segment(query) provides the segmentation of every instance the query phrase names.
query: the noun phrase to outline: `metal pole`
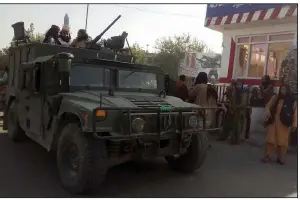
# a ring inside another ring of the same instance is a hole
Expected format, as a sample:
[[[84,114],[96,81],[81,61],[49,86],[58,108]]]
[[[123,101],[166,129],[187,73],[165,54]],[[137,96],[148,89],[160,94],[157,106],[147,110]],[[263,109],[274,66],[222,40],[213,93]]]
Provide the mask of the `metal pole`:
[[[87,4],[86,17],[85,30],[86,32],[87,28],[87,24],[88,16],[89,4]]]

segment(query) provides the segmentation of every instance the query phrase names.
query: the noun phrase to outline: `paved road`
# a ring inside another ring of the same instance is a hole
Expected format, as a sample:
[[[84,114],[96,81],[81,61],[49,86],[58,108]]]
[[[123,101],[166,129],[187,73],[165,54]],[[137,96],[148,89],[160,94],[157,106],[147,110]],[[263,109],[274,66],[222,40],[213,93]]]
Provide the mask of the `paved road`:
[[[209,151],[207,161],[203,167],[195,173],[188,175],[177,173],[170,170],[164,160],[146,161],[138,165],[130,164],[125,164],[111,169],[103,186],[93,197],[274,197],[297,196],[297,157],[293,155],[288,155],[286,166],[280,166],[275,163],[269,164],[263,164],[258,161],[262,154],[262,150],[256,147],[251,147],[245,144],[241,146],[230,146],[226,144],[212,142],[212,147]],[[55,164],[55,156],[46,152],[45,150],[34,143],[29,141],[24,143],[15,144],[8,140],[6,133],[0,133],[0,197],[76,197],[70,194],[61,188]]]

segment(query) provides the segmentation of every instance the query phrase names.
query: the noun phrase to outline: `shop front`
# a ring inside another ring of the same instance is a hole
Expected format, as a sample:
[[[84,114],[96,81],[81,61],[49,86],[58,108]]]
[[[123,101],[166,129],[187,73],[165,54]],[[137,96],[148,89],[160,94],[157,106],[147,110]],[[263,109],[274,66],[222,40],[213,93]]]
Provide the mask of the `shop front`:
[[[251,86],[258,86],[261,82],[262,75],[270,75],[275,93],[277,93],[282,81],[280,79],[283,74],[281,67],[282,62],[297,40],[297,4],[208,4],[207,9],[205,23],[205,27],[223,33],[223,38],[220,74],[219,82],[223,84],[229,84],[234,79],[243,79],[245,84]],[[264,130],[263,126],[264,116],[264,109],[262,104],[261,108],[253,108],[251,116],[252,121],[251,124],[250,132],[260,134],[260,138],[264,138]]]
[[[221,63],[220,78],[219,83],[230,83],[232,79],[239,78],[243,79],[246,85],[259,85],[262,76],[268,74],[271,78],[275,87],[280,84],[279,78],[282,72],[281,63],[296,40],[297,36],[297,4],[208,4],[207,9],[205,25],[206,27],[223,33],[223,47]]]

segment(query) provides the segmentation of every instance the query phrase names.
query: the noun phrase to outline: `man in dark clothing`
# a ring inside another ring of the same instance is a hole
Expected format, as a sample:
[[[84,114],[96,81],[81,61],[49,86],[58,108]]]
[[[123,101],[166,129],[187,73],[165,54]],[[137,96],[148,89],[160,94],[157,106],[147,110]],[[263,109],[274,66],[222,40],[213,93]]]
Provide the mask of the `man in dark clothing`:
[[[269,101],[273,95],[273,87],[270,76],[269,75],[265,75],[262,77],[262,81],[260,87],[259,86],[260,90],[259,97],[264,100],[264,105],[266,105]]]
[[[52,25],[50,29],[46,32],[45,37],[43,41],[43,43],[57,44],[61,44],[60,43],[58,39],[59,34],[60,30],[60,27],[56,26],[57,25]]]
[[[188,97],[188,89],[185,83],[186,76],[185,75],[181,75],[180,74],[179,79],[176,84],[176,94],[175,96],[183,100],[183,101],[187,101],[186,100]]]

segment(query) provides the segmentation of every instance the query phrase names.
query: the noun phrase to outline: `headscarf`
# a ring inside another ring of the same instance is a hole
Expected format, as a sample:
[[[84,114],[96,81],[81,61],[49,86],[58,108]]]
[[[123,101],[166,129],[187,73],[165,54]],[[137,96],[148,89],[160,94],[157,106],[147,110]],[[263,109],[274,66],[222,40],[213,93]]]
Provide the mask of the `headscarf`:
[[[59,39],[61,43],[62,44],[68,43],[67,44],[71,41],[71,36],[69,31],[69,27],[64,25],[62,29],[59,33]]]
[[[195,83],[195,85],[202,84],[207,84],[208,82],[208,80],[207,73],[203,72],[200,72],[197,77]]]

